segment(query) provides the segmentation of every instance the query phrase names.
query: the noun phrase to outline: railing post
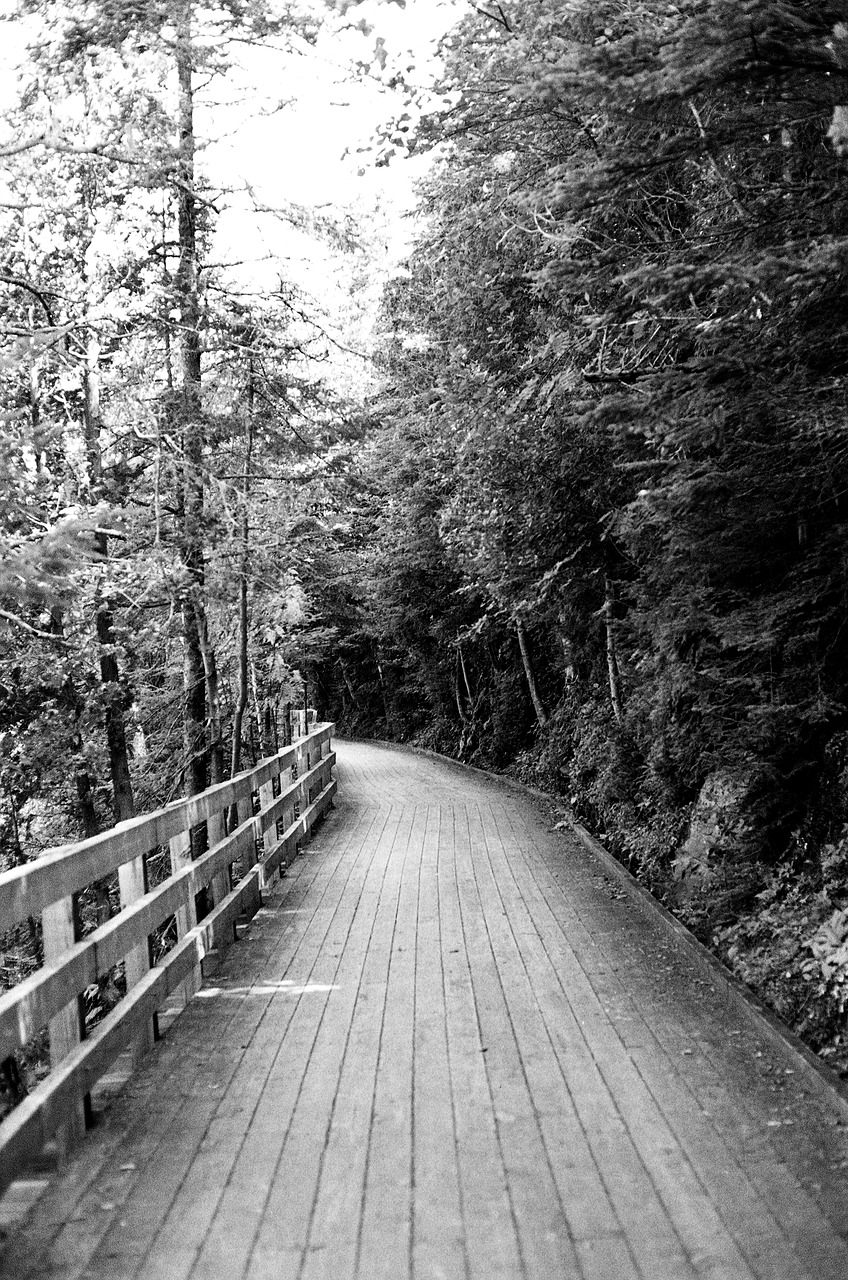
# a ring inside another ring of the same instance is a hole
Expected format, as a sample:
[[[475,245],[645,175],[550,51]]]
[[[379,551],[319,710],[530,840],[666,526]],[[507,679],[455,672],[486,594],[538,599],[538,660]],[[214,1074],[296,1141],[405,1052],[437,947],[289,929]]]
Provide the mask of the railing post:
[[[332,751],[332,741],[329,731],[327,736],[321,744],[319,754],[320,759],[324,759],[330,755]],[[332,777],[332,769],[329,769],[327,775],[322,775],[320,786],[322,790]],[[329,809],[334,808],[334,803],[331,797],[325,806]]]
[[[225,868],[212,879],[210,887],[213,905],[219,904],[231,889],[231,878],[229,868]],[[222,840],[226,834],[224,816],[223,812],[219,811],[207,818],[207,832],[208,846],[211,848]]]
[[[303,741],[301,736],[297,745],[296,765],[298,778],[303,778],[309,767],[309,756],[308,745]],[[309,789],[306,783],[302,781],[299,791],[298,803],[302,815],[309,802]]]
[[[118,867],[118,873],[120,900],[122,909],[129,906],[147,893],[147,876],[144,856],[140,856]],[[124,961],[125,978],[127,994],[145,975],[151,967],[150,943],[148,939],[126,954]],[[137,1065],[151,1047],[157,1031],[155,1016],[153,1022],[147,1023],[133,1043],[131,1051],[133,1068]]]
[[[76,899],[73,895],[45,907],[42,916],[44,963],[48,965],[59,960],[79,938],[79,920]],[[85,1034],[84,1001],[80,994],[49,1021],[50,1067],[55,1067],[79,1045]],[[91,1119],[91,1097],[87,1094],[78,1099],[68,1111],[67,1119],[57,1132],[60,1156],[64,1156],[71,1145],[80,1138]]]
[[[273,778],[258,787],[259,804],[260,814],[270,807],[274,799]],[[276,843],[276,824],[273,824],[263,832],[263,839],[264,857],[269,856]],[[266,888],[270,882],[270,877],[265,873],[264,866],[261,878],[261,889]]]
[[[238,800],[237,805],[238,822],[239,826],[253,817],[252,793],[248,793],[245,797]],[[252,839],[243,861],[243,871],[245,875],[249,874],[257,862],[256,842]],[[255,893],[246,904],[245,911],[248,917],[252,917],[262,904],[260,887],[257,882]]]
[[[172,868],[174,874],[192,862],[191,838],[189,830],[185,830],[180,832],[170,840],[169,846]],[[177,910],[176,917],[178,939],[182,939],[197,923],[197,915],[194,895],[189,892],[185,905]],[[200,983],[197,966],[182,983],[177,990],[178,995],[186,1004],[199,988]]]

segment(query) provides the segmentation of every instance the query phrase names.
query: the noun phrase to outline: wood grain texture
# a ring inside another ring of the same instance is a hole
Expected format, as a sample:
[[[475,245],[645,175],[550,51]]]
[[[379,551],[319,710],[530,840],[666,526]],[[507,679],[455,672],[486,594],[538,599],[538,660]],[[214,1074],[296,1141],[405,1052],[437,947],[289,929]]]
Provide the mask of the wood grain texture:
[[[675,938],[627,901],[582,844],[552,829],[535,802],[479,775],[427,758],[370,745],[338,747],[338,794],[312,842],[265,895],[245,937],[186,1007],[109,1113],[5,1245],[2,1276],[103,1280],[435,1280],[844,1280],[848,1273],[848,1136],[820,1096],[810,1096],[791,1062],[705,982]]]

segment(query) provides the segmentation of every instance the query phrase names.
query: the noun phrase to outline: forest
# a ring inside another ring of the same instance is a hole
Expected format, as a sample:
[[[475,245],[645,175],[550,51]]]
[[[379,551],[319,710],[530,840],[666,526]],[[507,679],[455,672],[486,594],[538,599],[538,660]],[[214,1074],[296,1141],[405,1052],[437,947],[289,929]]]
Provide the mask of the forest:
[[[2,547],[0,554],[0,858],[6,868],[232,775],[278,746],[288,705],[309,702],[344,735],[411,743],[522,780],[555,796],[837,1070],[848,1073],[848,342],[848,3],[801,0],[539,0],[461,5],[441,42],[439,81],[421,87],[413,64],[380,36],[380,10],[406,5],[352,0],[17,0],[15,20],[27,26],[26,62],[0,138]],[[390,168],[429,155],[405,261],[389,270],[379,218],[287,205],[286,220],[338,258],[346,296],[322,308],[277,266],[241,281],[216,258],[215,230],[228,196],[206,170],[199,97],[223,92],[241,50],[282,46],[298,55],[355,31],[363,42],[349,75],[381,79],[394,105],[362,164]],[[18,983],[38,962],[39,924],[0,944],[2,985]],[[80,905],[90,926],[116,909],[114,885]],[[97,988],[88,1001],[95,1020],[114,994]]]

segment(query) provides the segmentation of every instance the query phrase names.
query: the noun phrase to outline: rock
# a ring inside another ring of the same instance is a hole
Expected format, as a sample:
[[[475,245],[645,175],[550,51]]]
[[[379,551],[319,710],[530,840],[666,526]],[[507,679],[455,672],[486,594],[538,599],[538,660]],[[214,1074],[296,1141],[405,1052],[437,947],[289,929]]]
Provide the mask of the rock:
[[[724,870],[730,863],[740,867],[771,861],[787,834],[788,808],[779,772],[759,762],[718,769],[706,778],[693,810],[688,837],[675,860],[675,879],[679,881],[693,876],[700,877]]]

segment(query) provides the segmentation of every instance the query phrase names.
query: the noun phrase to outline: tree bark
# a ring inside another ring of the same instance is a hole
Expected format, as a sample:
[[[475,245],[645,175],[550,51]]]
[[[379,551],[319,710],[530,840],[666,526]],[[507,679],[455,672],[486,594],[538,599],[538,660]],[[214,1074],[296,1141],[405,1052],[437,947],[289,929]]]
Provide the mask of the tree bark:
[[[179,367],[181,378],[179,411],[181,416],[183,460],[181,553],[188,583],[183,587],[182,612],[184,652],[184,744],[186,793],[192,796],[205,788],[207,778],[205,674],[199,622],[204,612],[204,482],[203,469],[204,429],[201,413],[201,387],[200,312],[198,283],[197,202],[194,194],[195,152],[191,0],[183,0],[176,15],[176,61],[179,93],[177,179],[178,219],[178,259],[176,289],[180,312]]]
[[[614,585],[610,577],[605,577],[605,599],[603,610],[606,632],[606,653],[611,707],[616,721],[620,724],[623,718],[623,706],[620,670],[618,658],[614,611],[615,600]]]
[[[114,649],[115,641],[112,608],[98,587],[95,603],[95,628],[100,649],[99,666],[105,701],[105,725],[113,793],[113,815],[116,824],[135,815],[134,798],[130,772],[124,715],[127,699],[122,685],[119,666]],[[101,345],[96,335],[92,333],[87,344],[84,383],[84,436],[87,458],[88,479],[92,499],[98,499],[102,478],[100,439],[102,420],[100,386]],[[96,552],[105,564],[109,553],[108,537],[104,531],[94,534]]]
[[[469,709],[472,709],[474,705],[474,696],[472,692],[463,650],[461,643],[458,647],[458,653],[461,672]]]
[[[351,682],[345,666],[342,660],[338,657],[336,664],[340,670],[345,687],[351,700],[352,705],[358,710],[360,705],[354,688]]]
[[[375,665],[377,670],[387,728],[390,735],[393,733],[393,724],[388,696],[381,658],[380,649],[375,647],[373,650]]]
[[[251,355],[247,393],[247,417],[245,431],[245,451],[242,475],[242,505],[240,539],[238,650],[238,690],[234,713],[232,734],[231,777],[238,773],[241,767],[243,722],[249,696],[248,647],[249,637],[248,578],[250,541],[249,506],[253,440],[253,419],[255,392],[255,384],[253,360]]]
[[[202,611],[197,619],[197,627],[203,665],[206,697],[209,716],[209,741],[208,748],[209,770],[209,782],[213,785],[224,780],[223,757],[223,741],[222,720],[220,706],[218,669],[215,650],[209,638],[206,614]]]
[[[544,728],[547,723],[547,714],[537,687],[529,651],[525,629],[521,621],[516,620],[516,630],[524,671],[537,720],[540,727]]]

